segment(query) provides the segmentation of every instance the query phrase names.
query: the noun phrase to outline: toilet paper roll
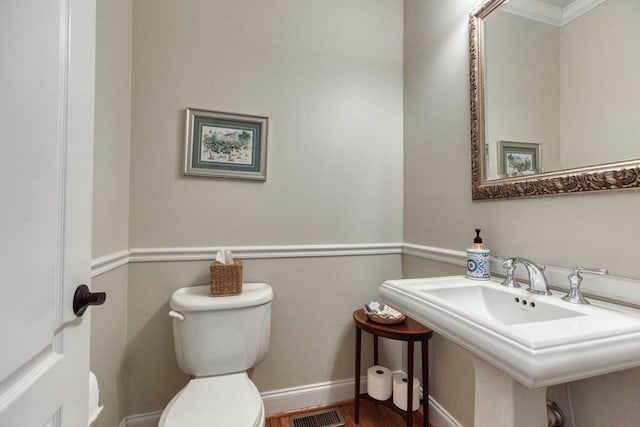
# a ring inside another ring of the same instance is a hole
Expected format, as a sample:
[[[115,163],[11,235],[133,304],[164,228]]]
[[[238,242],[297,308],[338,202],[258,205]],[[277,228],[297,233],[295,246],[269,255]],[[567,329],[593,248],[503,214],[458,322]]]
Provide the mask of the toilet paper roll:
[[[393,375],[393,403],[402,410],[407,410],[408,384],[408,376],[404,373],[400,373]],[[420,391],[420,381],[415,377],[413,377],[412,410],[413,412],[419,408]]]
[[[384,401],[390,398],[392,394],[392,374],[390,370],[384,366],[374,365],[367,370],[367,391],[370,396],[378,400]]]
[[[91,425],[97,418],[100,414],[104,406],[99,406],[99,391],[97,379],[93,372],[89,371],[89,397],[88,401],[89,407],[88,415],[89,413],[88,425]]]

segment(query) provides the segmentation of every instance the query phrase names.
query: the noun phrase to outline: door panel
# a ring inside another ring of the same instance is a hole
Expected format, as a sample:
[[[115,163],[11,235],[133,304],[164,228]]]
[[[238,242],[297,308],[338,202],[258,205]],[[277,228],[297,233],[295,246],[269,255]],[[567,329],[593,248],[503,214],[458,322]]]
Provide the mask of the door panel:
[[[89,317],[76,318],[71,309],[73,293],[79,283],[89,283],[90,275],[91,198],[93,123],[93,95],[95,28],[95,0],[0,0],[0,149],[0,346],[0,427],[87,426]]]
[[[60,287],[58,260],[55,254],[60,244],[61,219],[58,198],[61,192],[59,162],[55,161],[40,162],[39,159],[58,159],[60,155],[60,88],[59,57],[53,53],[58,51],[59,6],[54,2],[43,5],[42,14],[34,12],[35,4],[4,1],[0,2],[0,57],[2,61],[0,128],[2,132],[2,154],[0,161],[2,213],[0,225],[0,234],[3,238],[0,254],[2,265],[2,296],[9,304],[0,311],[0,324],[13,326],[18,319],[27,318],[19,327],[3,327],[0,337],[2,345],[13,350],[4,355],[0,370],[0,381],[51,344],[51,338],[55,325],[54,286],[50,286],[53,279]],[[20,28],[20,22],[32,22],[37,31],[30,32]],[[38,50],[44,50],[47,54],[37,55]],[[31,174],[34,169],[41,173]]]

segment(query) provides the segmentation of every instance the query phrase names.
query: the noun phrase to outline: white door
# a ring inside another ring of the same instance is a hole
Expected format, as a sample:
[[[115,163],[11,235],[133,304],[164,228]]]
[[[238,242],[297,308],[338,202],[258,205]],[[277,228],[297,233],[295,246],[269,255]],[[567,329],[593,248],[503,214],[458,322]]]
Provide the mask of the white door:
[[[79,318],[72,312],[72,300],[76,286],[90,281],[94,63],[95,39],[95,0],[0,0],[0,427],[87,426],[88,407],[89,315]]]

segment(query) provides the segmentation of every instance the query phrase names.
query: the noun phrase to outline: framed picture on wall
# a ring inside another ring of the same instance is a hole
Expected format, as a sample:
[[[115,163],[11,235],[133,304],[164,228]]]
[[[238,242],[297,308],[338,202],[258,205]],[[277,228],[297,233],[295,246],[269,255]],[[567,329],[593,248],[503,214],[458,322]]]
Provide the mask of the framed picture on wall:
[[[500,173],[506,177],[519,176],[523,176],[536,173],[541,171],[540,160],[540,143],[530,143],[506,141],[498,141],[498,165]]]
[[[187,175],[258,180],[266,181],[266,166],[268,123],[267,117],[186,108],[186,132],[184,174]]]

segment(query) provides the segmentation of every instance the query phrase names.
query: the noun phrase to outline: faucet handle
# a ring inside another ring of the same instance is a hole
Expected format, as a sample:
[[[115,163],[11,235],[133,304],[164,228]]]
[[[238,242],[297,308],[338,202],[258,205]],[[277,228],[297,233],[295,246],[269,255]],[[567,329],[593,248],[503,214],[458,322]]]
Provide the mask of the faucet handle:
[[[605,268],[591,268],[579,267],[575,267],[572,274],[576,274],[579,275],[583,272],[596,274],[603,275],[607,275],[609,271]]]
[[[575,267],[572,272],[568,277],[570,284],[570,288],[567,294],[561,299],[565,301],[576,304],[590,304],[588,300],[582,295],[580,288],[583,278],[580,273],[590,273],[602,275],[608,274],[608,270],[605,268],[595,268]]]
[[[521,285],[516,281],[514,277],[515,267],[515,257],[507,257],[499,255],[495,255],[496,258],[503,261],[502,266],[506,271],[507,276],[500,284],[507,287],[512,288],[521,288]]]

